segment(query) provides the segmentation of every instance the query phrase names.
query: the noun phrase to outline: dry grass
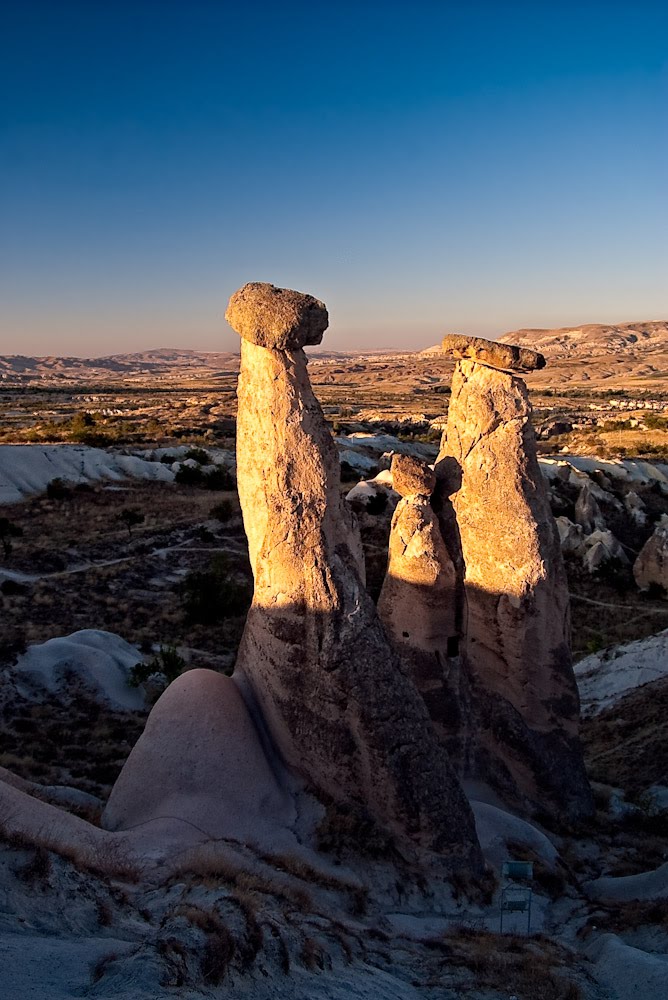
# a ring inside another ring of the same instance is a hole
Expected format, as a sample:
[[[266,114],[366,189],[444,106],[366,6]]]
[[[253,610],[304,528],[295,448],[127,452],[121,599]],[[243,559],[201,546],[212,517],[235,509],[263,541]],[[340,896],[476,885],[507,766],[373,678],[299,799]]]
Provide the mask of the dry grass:
[[[98,876],[112,876],[123,881],[135,883],[140,881],[142,874],[141,868],[121,844],[110,839],[102,839],[97,843],[92,843],[86,846],[68,841],[55,836],[45,827],[38,831],[29,834],[15,828],[10,815],[0,822],[0,840],[11,847],[22,849],[34,849],[35,856],[24,871],[24,878],[47,878],[50,864],[49,853],[56,855],[71,863],[77,871]]]
[[[517,860],[533,862],[533,885],[543,891],[550,899],[555,900],[563,896],[571,880],[570,875],[566,867],[558,858],[553,865],[549,865],[541,858],[539,854],[528,845],[520,841],[508,840],[507,845],[509,856]]]
[[[349,897],[351,910],[354,915],[363,915],[367,909],[369,892],[367,888],[354,881],[336,876],[313,866],[301,859],[287,854],[279,855],[268,853],[260,854],[262,860],[276,870],[293,876],[310,885],[318,886],[331,891],[343,893]]]
[[[325,803],[326,811],[316,830],[317,849],[325,853],[329,853],[340,859],[349,854],[379,860],[399,858],[392,835],[378,825],[372,817],[361,809],[329,800]]]
[[[613,907],[600,906],[596,913],[590,917],[585,926],[579,933],[586,938],[594,928],[598,932],[609,932],[617,934],[647,926],[654,927],[661,927],[668,932],[668,898],[648,902],[640,901],[635,901],[617,904]]]
[[[222,883],[234,893],[251,899],[255,894],[272,897],[303,913],[313,912],[314,904],[311,894],[302,887],[293,885],[286,879],[273,878],[269,873],[248,870],[241,862],[237,862],[219,853],[213,854],[208,850],[190,852],[170,877],[170,881],[185,878],[213,886]]]
[[[445,936],[442,941],[447,966],[466,969],[473,976],[473,983],[463,988],[468,992],[482,988],[499,989],[505,997],[513,994],[523,1000],[584,1000],[582,989],[572,976],[572,955],[545,936],[529,938],[512,935],[498,935],[485,931],[459,929]]]
[[[201,973],[204,982],[217,986],[224,978],[238,950],[238,943],[235,937],[224,923],[215,909],[206,909],[185,903],[169,913],[169,918],[182,917],[204,934],[205,942],[200,958]]]
[[[497,875],[492,869],[487,869],[482,876],[476,877],[469,872],[461,870],[454,873],[448,879],[455,901],[464,898],[472,903],[483,906],[490,905],[498,888],[499,882]]]

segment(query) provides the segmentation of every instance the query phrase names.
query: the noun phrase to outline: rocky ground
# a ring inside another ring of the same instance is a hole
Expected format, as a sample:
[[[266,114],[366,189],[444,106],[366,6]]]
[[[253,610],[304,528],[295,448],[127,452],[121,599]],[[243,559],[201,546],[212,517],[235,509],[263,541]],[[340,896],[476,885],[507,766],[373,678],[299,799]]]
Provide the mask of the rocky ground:
[[[568,830],[531,825],[491,806],[474,802],[478,832],[490,869],[483,883],[454,880],[450,889],[417,879],[409,864],[386,854],[386,845],[332,813],[320,827],[320,862],[317,868],[289,857],[246,851],[241,867],[224,852],[190,857],[168,872],[143,875],[130,869],[116,877],[102,876],[48,850],[5,836],[0,845],[0,938],[3,996],[11,1000],[42,997],[112,996],[136,1000],[173,996],[213,996],[358,998],[457,997],[574,1000],[621,1000],[631,988],[644,998],[662,998],[668,948],[668,907],[665,903],[668,821],[639,795],[638,772],[627,782],[627,738],[611,740],[608,733],[647,717],[658,691],[641,687],[584,726],[591,773],[596,777],[597,815],[588,825]],[[107,738],[121,747],[145,714],[126,715],[88,697],[88,720],[82,699],[69,688],[44,697],[37,703],[54,724],[67,717],[82,736],[63,752],[59,777],[72,788],[92,788],[87,773],[65,762],[105,755],[97,737],[104,723]],[[499,867],[506,856],[534,862],[533,935],[523,932],[524,914],[507,917],[504,935],[499,934]],[[656,782],[663,772],[659,758],[652,767],[646,762],[641,783]],[[82,802],[60,803],[82,813]],[[645,734],[659,747],[661,732]],[[96,820],[89,800],[85,815]],[[658,875],[636,877],[653,868]]]
[[[617,691],[612,702],[585,717],[583,735],[598,808],[595,819],[577,829],[525,823],[498,809],[477,788],[470,791],[490,874],[481,885],[418,885],[409,865],[386,855],[387,846],[346,817],[330,816],[320,831],[325,870],[290,864],[284,857],[248,857],[240,872],[224,855],[146,878],[131,870],[113,878],[82,869],[80,864],[6,835],[0,848],[0,939],[3,997],[123,997],[192,996],[379,997],[581,998],[662,997],[668,969],[666,772],[663,710],[667,682],[659,677],[648,685]],[[25,647],[84,627],[110,631],[135,644],[137,660],[164,667],[157,658],[174,645],[178,658],[175,669],[203,665],[230,672],[244,617],[249,570],[236,494],[187,483],[91,480],[50,497],[39,493],[1,511],[19,530],[1,563],[3,631],[2,748],[0,764],[25,780],[46,786],[39,795],[95,822],[123,763],[141,731],[156,688],[141,687],[142,707],[123,711],[92,689],[84,673],[65,671],[54,691],[19,682],[10,667]],[[596,677],[626,654],[596,654],[598,647],[651,635],[668,625],[668,607],[659,586],[643,594],[634,581],[632,564],[668,507],[660,473],[625,476],[622,465],[587,473],[557,458],[547,467],[553,512],[575,526],[592,513],[576,509],[584,487],[592,488],[605,528],[567,529],[571,547],[566,553],[577,652],[601,657]],[[361,519],[371,595],[378,597],[385,567],[390,516],[396,502],[385,476],[350,497]],[[499,865],[508,856],[534,861],[534,936],[499,932]],[[429,455],[428,444],[351,436],[338,442],[350,470],[372,477],[388,450],[403,449]],[[611,554],[593,568],[585,562],[594,531],[612,532],[627,560]],[[218,586],[215,605],[228,611],[212,618],[203,594]],[[122,511],[135,509],[144,519],[128,527]]]

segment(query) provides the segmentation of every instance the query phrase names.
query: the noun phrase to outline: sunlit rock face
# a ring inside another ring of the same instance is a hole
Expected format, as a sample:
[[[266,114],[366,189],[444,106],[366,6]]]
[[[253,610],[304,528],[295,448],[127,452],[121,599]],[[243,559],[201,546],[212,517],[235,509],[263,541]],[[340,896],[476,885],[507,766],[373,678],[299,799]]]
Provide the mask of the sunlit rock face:
[[[245,296],[236,292],[226,317],[243,338],[238,396],[237,455],[238,484],[255,583],[254,597],[241,644],[234,676],[256,720],[287,765],[319,793],[360,806],[403,840],[443,854],[455,864],[481,865],[471,811],[429,721],[425,705],[411,680],[405,675],[364,586],[363,557],[357,523],[341,497],[339,464],[334,442],[310,386],[305,355],[300,348],[282,349],[260,346],[252,315],[240,308]],[[304,316],[311,310],[311,296],[303,296]],[[271,330],[271,318],[263,311],[263,330]],[[298,299],[297,304],[297,331],[301,323]]]
[[[455,334],[444,337],[441,346],[444,353],[450,354],[456,358],[474,360],[498,369],[513,371],[530,371],[544,368],[546,363],[543,355],[530,349],[480,338]]]
[[[429,500],[436,481],[434,473],[424,462],[409,456],[393,455],[391,469],[393,486],[402,496],[393,516],[390,534],[388,566],[378,604],[378,613],[423,697],[439,737],[445,741],[451,731],[460,729],[460,693],[454,677],[458,674],[458,627],[456,619],[456,570],[442,536],[438,520]]]
[[[515,803],[572,818],[590,812],[592,804],[578,739],[579,702],[571,662],[569,639],[569,599],[558,534],[538,464],[526,385],[519,377],[470,360],[460,360],[454,373],[448,421],[436,467],[440,510],[451,555],[461,569],[465,597],[462,620],[464,669],[471,687],[472,714],[462,731],[460,757],[464,771],[489,782]]]

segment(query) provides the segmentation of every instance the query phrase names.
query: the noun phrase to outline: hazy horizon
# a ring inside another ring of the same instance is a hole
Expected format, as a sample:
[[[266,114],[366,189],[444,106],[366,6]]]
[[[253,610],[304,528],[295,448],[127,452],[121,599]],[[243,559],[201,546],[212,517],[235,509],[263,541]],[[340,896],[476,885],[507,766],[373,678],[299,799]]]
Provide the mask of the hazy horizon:
[[[71,358],[86,360],[99,360],[120,355],[149,354],[167,351],[191,352],[197,354],[240,353],[238,336],[232,330],[229,347],[210,347],[186,346],[182,343],[164,344],[153,344],[145,347],[137,346],[124,350],[114,350],[101,353],[91,354],[83,352],[65,354],[61,352],[41,354],[19,352],[0,352],[1,357],[48,357]],[[458,333],[467,332],[471,335],[485,336],[494,339],[512,331],[498,331],[494,334],[472,333],[468,331],[440,331],[432,341],[407,347],[406,339],[394,345],[381,343],[377,346],[349,346],[331,347],[328,341],[328,330],[322,343],[318,346],[305,348],[308,354],[330,353],[385,353],[396,353],[425,350],[438,346],[443,337],[450,333]],[[605,326],[619,326],[668,321],[656,316],[639,320],[604,321],[599,324]],[[563,329],[583,327],[591,324],[583,323],[569,325]],[[548,330],[552,328],[528,326],[522,329]]]
[[[668,187],[665,183],[668,7],[653,2],[533,4],[517,3],[340,3],[334,6],[252,4],[243,10],[209,2],[88,4],[78,0],[27,0],[3,8],[0,80],[10,98],[0,114],[0,219],[0,355],[88,357],[170,348],[235,352],[239,342],[222,317],[230,294],[246,281],[263,280],[309,292],[326,301],[331,319],[322,350],[406,350],[428,348],[450,331],[493,337],[514,329],[644,321],[668,316]]]

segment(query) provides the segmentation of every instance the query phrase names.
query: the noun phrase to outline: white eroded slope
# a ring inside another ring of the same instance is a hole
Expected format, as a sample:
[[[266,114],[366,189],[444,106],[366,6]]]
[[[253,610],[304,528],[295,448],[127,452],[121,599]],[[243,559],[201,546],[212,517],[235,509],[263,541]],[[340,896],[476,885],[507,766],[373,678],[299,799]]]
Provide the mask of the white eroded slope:
[[[172,482],[175,474],[166,465],[135,456],[82,445],[0,445],[0,505],[18,502],[28,495],[43,492],[51,480],[58,478],[71,483],[79,483],[102,480],[119,481],[130,478],[167,481]]]
[[[583,715],[594,715],[611,706],[637,687],[668,676],[668,629],[656,635],[629,643],[612,647],[590,655],[576,664],[574,668],[580,694]]]
[[[42,643],[30,646],[19,658],[13,669],[18,682],[23,679],[34,688],[42,687],[51,692],[55,692],[62,686],[68,684],[67,675],[74,673],[102,701],[118,710],[137,710],[145,707],[144,695],[139,689],[128,687],[128,677],[131,670],[141,658],[139,651],[117,635],[99,630],[88,629],[76,632],[68,636],[54,638]]]

